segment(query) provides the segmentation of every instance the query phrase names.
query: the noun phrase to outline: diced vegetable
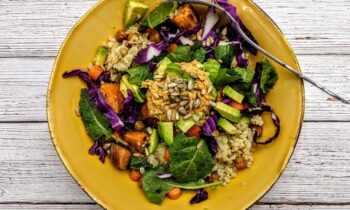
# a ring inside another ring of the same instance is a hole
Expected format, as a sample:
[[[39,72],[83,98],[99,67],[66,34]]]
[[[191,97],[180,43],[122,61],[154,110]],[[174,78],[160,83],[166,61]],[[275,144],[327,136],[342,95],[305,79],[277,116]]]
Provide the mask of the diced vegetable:
[[[112,164],[117,168],[121,170],[126,170],[127,168],[132,154],[131,153],[127,148],[120,146],[116,144],[112,144],[111,149],[110,156]]]
[[[215,107],[215,111],[216,109],[220,114],[220,115],[229,120],[236,123],[240,122],[241,118],[241,114],[240,111],[232,107],[221,102],[218,102]]]
[[[124,138],[123,138],[125,142],[129,143],[131,146],[132,147],[138,150],[138,151],[143,153],[144,152],[144,148],[143,145],[145,144],[148,134],[144,132],[133,132],[129,131],[124,134]]]
[[[249,104],[245,103],[239,103],[235,101],[232,101],[228,104],[231,106],[236,109],[241,111],[249,108]]]
[[[170,16],[175,10],[177,8],[178,4],[173,2],[162,2],[159,6],[152,11],[150,13],[144,20],[142,23],[143,26],[148,26],[146,27],[154,28],[162,23],[167,20]]]
[[[129,75],[124,75],[121,80],[120,83],[120,89],[125,98],[129,97],[128,96],[127,89],[131,90],[132,93],[135,101],[139,103],[143,103],[144,102],[146,97],[145,95],[140,89],[137,85],[131,84],[129,83],[128,78],[129,80]]]
[[[156,129],[152,129],[152,133],[150,137],[149,145],[148,150],[149,154],[151,154],[155,152],[156,148],[157,148],[159,143],[159,139],[158,136],[157,131]]]
[[[200,136],[202,131],[200,126],[196,125],[192,126],[186,133],[186,135],[189,137],[198,137]]]
[[[120,86],[117,84],[112,84],[104,83],[106,84],[102,84],[100,88],[100,91],[107,104],[117,113],[118,113],[122,110],[124,102],[124,97],[120,90]]]
[[[195,125],[195,121],[191,120],[193,119],[189,119],[187,120],[181,120],[177,121],[176,126],[177,124],[177,126],[181,131],[185,133],[191,128]]]
[[[179,188],[175,187],[173,188],[167,193],[167,197],[170,199],[174,200],[178,199],[181,195],[182,194],[182,190]]]
[[[94,64],[98,66],[99,66],[103,65],[107,57],[108,51],[107,47],[101,46],[97,48],[97,50],[96,54],[94,58]]]
[[[237,129],[233,126],[230,122],[223,118],[220,118],[218,122],[218,126],[220,127],[226,132],[230,134],[234,134]]]
[[[124,16],[124,26],[127,27],[132,26],[137,20],[142,19],[143,15],[144,16],[148,9],[148,6],[142,3],[142,1],[138,0],[128,0],[125,7]]]
[[[223,90],[223,94],[228,97],[235,101],[239,102],[237,103],[242,103],[243,99],[244,99],[244,95],[241,94],[229,86],[225,86]]]
[[[130,179],[135,182],[139,182],[142,178],[142,175],[140,171],[138,170],[134,170],[134,169],[130,171],[129,174]]]
[[[180,8],[179,8],[176,14],[172,19],[171,21],[180,28],[187,31],[191,30],[197,26],[198,25],[198,21],[196,16],[193,10],[189,4],[185,4]]]

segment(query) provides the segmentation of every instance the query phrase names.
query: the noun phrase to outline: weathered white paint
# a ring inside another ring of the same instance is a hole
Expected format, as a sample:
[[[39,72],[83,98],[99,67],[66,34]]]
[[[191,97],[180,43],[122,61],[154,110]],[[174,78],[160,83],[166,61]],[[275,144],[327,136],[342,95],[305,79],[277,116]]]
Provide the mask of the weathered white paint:
[[[45,99],[47,84],[55,56],[62,41],[75,22],[97,1],[93,0],[44,0],[40,1],[30,0],[0,0],[0,144],[0,209],[101,209],[75,183],[61,163],[52,145],[47,129],[45,110]],[[350,209],[350,107],[328,99],[329,97],[306,83],[306,103],[305,124],[297,148],[286,170],[272,190],[251,209]],[[350,99],[350,22],[350,0],[297,0],[273,1],[255,0],[279,26],[286,35],[298,56],[303,71],[316,80]]]

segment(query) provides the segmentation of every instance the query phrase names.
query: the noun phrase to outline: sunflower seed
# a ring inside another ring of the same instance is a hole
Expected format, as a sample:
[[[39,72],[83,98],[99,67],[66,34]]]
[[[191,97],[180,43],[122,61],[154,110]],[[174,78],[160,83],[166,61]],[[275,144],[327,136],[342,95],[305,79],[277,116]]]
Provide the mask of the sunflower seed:
[[[190,102],[186,100],[185,100],[180,102],[180,106],[184,106],[188,104]]]
[[[156,93],[151,94],[153,95],[153,98],[158,99],[159,99],[159,95]]]
[[[178,84],[184,83],[182,82],[184,81],[180,78],[178,78],[174,81]]]
[[[193,106],[193,101],[190,101],[189,104],[189,109],[192,110]]]
[[[172,110],[168,110],[167,113],[167,117],[170,122],[172,119],[171,120],[172,116]]]
[[[188,96],[190,94],[187,92],[181,92],[181,94],[179,95],[184,96]]]
[[[177,112],[176,111],[175,120],[179,120],[179,113]]]
[[[173,92],[169,95],[174,96],[178,96],[181,95],[177,92]]]
[[[210,86],[208,89],[208,93],[211,93],[213,89],[213,86]]]
[[[176,105],[178,104],[174,103],[170,105],[169,108],[176,108],[178,106]]]
[[[182,96],[180,97],[184,100],[188,100],[188,96]]]
[[[176,103],[177,102],[180,102],[182,100],[179,98],[175,98]]]
[[[173,88],[175,89],[175,92],[179,92],[179,91],[178,87]]]
[[[212,107],[216,107],[217,105],[215,102],[211,101],[209,101],[209,103]]]
[[[158,87],[162,89],[164,89],[164,85],[157,83]]]
[[[77,117],[81,116],[81,113],[79,108],[76,108],[75,111],[76,116],[79,116]]]
[[[192,78],[197,79],[198,77],[199,76],[195,73],[191,72],[190,75]],[[191,80],[190,79],[190,81],[191,81]]]
[[[103,149],[108,150],[111,146],[113,144],[109,143],[107,143],[103,145]]]
[[[184,115],[188,114],[187,113],[184,107],[180,107],[179,110],[180,113]]]
[[[198,108],[200,106],[201,102],[200,98],[199,100],[198,98],[195,102],[195,108]]]
[[[186,121],[188,119],[193,115],[190,114],[188,114],[183,117]]]
[[[204,95],[208,92],[207,91],[204,87],[204,89],[202,89],[201,94]]]
[[[178,85],[178,88],[181,89],[185,88],[186,85],[182,83]]]
[[[198,33],[197,34],[197,40],[201,41],[202,39],[201,35]]]
[[[173,88],[177,86],[177,84],[175,83],[170,83],[168,86],[168,88]]]
[[[167,95],[164,95],[163,98],[163,100],[168,101],[169,99]]]
[[[199,122],[200,118],[198,115],[193,115],[192,118],[195,122]]]
[[[194,89],[193,88],[193,83],[191,79],[188,83],[187,89],[190,90]]]
[[[147,133],[151,135],[152,133],[152,128],[151,127],[147,127],[146,129]]]
[[[201,98],[201,93],[200,92],[196,92],[196,96],[199,98]]]
[[[169,77],[167,77],[166,80],[167,83],[170,83],[171,81]]]

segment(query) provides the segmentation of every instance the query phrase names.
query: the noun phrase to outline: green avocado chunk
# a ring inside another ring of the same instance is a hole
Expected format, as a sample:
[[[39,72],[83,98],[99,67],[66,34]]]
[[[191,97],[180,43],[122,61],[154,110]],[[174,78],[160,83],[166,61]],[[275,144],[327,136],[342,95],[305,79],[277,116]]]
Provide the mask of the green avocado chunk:
[[[234,134],[234,133],[237,129],[227,120],[223,118],[220,118],[217,124],[220,127],[226,132],[230,134]]]
[[[157,135],[157,130],[155,129],[153,129],[150,137],[150,144],[148,148],[148,150],[149,154],[150,154],[154,153],[157,147],[158,147],[159,142],[158,133]]]
[[[94,64],[97,65],[101,65],[99,66],[103,65],[107,57],[108,51],[106,47],[102,46],[101,46],[97,48],[96,54],[94,58]]]
[[[174,136],[173,123],[171,122],[159,122],[158,125],[158,134],[160,138],[164,140],[164,141],[168,146],[172,144],[173,142]]]
[[[136,21],[142,18],[148,10],[148,6],[144,4],[143,4],[141,0],[128,0],[125,7],[124,16],[124,23],[125,27],[129,27],[133,25]]]
[[[129,75],[125,75],[121,78],[120,87],[121,91],[125,98],[129,97],[128,96],[127,91],[128,88],[133,94],[134,100],[139,103],[143,103],[144,102],[146,97],[145,95],[136,84],[133,84],[129,83],[128,78],[129,80]]]
[[[241,120],[241,115],[240,111],[228,105],[221,102],[218,102],[215,107],[215,110],[217,110],[221,116],[232,122],[239,123]]]
[[[244,98],[244,95],[243,95],[239,93],[235,90],[229,86],[225,86],[223,90],[223,94],[230,98],[231,99],[239,103],[243,103],[242,102]]]
[[[193,119],[189,119],[187,120],[181,120],[177,121],[177,123],[176,124],[179,129],[184,133],[186,133],[189,129],[193,127],[194,124],[195,126],[195,121],[191,120]]]

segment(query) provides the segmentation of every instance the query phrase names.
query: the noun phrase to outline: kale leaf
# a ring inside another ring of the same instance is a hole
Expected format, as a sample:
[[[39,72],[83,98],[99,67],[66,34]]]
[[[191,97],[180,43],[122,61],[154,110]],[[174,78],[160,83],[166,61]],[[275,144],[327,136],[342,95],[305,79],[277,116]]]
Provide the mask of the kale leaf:
[[[173,175],[177,181],[182,182],[180,183],[187,182],[196,181],[208,175],[211,171],[214,165],[212,157],[204,140],[198,138],[194,138],[186,137],[184,134],[180,133],[175,136],[174,143],[170,147],[170,166],[169,170]]]
[[[163,2],[156,8],[152,11],[150,13],[144,20],[142,23],[142,26],[153,28],[154,28],[162,23],[167,20],[170,16],[173,11],[177,8],[178,4],[173,2]]]
[[[128,80],[130,83],[135,84],[139,86],[141,86],[142,82],[143,81],[148,79],[152,79],[152,75],[149,70],[149,67],[146,65],[143,65],[139,66],[131,68],[127,71],[130,76]]]
[[[229,73],[230,74],[233,76],[234,76],[238,77],[241,82],[247,83],[251,83],[254,77],[255,73],[255,71],[251,69],[246,68],[242,68],[236,67],[238,68],[234,68],[232,72],[231,70]]]
[[[211,183],[205,183],[204,180],[199,180],[195,182],[184,183],[180,183],[171,178],[167,179],[163,179],[159,178],[155,175],[166,172],[165,169],[160,167],[161,168],[152,169],[148,171],[146,171],[142,179],[142,188],[148,200],[153,203],[160,205],[164,199],[165,195],[174,187],[176,187],[188,190],[194,190],[201,189],[209,187],[214,187],[219,185],[222,184],[222,181],[218,181]]]
[[[153,168],[153,166],[149,163],[145,157],[138,157],[132,156],[130,161],[129,168],[138,170],[142,167],[146,169],[147,170]]]
[[[262,61],[263,69],[261,75],[260,82],[259,86],[263,93],[265,93],[273,87],[278,78],[278,76],[273,67],[265,57]]]
[[[82,119],[88,134],[92,137],[92,139],[96,140],[104,136],[108,139],[110,137],[112,130],[111,132],[110,124],[107,118],[98,110],[95,107],[89,100],[88,91],[89,93],[88,89],[85,88],[81,90],[81,96],[79,104],[79,111],[80,109]]]
[[[169,54],[168,57],[171,61],[176,62],[190,62],[192,57],[191,47],[189,46],[178,46],[174,52]]]

